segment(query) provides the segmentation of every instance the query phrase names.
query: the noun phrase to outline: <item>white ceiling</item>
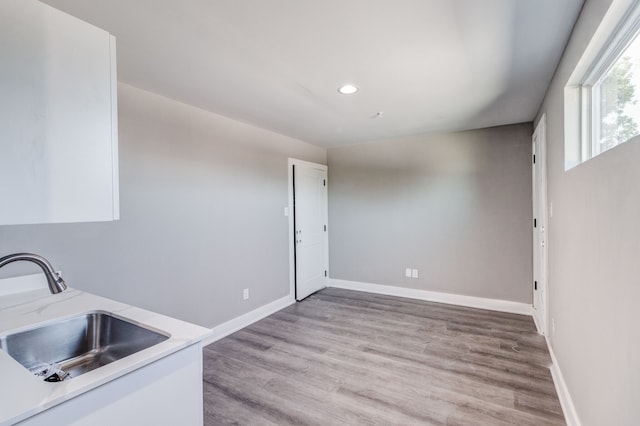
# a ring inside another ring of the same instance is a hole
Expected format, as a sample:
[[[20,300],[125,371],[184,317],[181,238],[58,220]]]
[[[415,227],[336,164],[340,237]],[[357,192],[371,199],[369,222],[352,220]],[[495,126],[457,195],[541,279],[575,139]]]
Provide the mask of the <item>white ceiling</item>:
[[[214,112],[326,147],[428,132],[460,130],[531,121],[539,106],[584,0],[179,0],[44,0],[51,5],[105,29],[117,36],[119,80]],[[348,81],[360,87],[358,94],[347,96],[337,93],[337,87]],[[372,118],[380,111],[383,117]]]

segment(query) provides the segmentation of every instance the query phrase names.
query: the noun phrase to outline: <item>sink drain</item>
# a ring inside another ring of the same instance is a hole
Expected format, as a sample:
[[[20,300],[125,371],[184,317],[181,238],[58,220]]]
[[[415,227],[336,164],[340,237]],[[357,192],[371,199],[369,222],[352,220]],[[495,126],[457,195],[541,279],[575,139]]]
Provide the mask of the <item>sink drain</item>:
[[[69,373],[61,369],[59,365],[55,363],[40,363],[35,366],[28,369],[30,372],[48,382],[59,382],[64,380],[70,377]]]

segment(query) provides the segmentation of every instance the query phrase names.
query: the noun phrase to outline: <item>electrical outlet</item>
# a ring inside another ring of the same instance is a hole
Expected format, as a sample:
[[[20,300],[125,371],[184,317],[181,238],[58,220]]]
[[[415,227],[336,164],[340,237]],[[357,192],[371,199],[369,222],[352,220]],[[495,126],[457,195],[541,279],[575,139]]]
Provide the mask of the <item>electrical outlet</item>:
[[[412,269],[412,275],[411,273],[412,278],[418,278],[418,270],[416,269]]]
[[[249,299],[249,290],[248,288],[243,290],[243,300],[245,300]]]
[[[411,278],[412,276],[412,269],[410,268],[406,268],[405,271],[405,276]]]

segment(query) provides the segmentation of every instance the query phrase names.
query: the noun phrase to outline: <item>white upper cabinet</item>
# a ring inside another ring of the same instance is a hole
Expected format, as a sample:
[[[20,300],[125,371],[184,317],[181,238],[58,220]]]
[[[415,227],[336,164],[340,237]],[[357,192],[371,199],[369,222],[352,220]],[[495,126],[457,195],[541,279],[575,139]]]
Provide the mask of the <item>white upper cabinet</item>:
[[[115,38],[102,30],[35,0],[1,0],[0,5],[0,225],[15,224],[102,221],[117,220],[119,216],[117,130],[117,91]]]

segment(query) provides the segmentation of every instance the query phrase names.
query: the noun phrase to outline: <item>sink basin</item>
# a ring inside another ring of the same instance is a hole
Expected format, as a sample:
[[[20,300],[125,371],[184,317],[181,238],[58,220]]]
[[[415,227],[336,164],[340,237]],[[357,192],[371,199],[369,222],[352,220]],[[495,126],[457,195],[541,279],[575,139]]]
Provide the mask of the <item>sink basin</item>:
[[[57,363],[64,372],[69,373],[69,377],[75,377],[150,347],[168,339],[168,335],[153,330],[106,312],[97,311],[12,333],[0,336],[0,348],[29,370],[39,365]]]

